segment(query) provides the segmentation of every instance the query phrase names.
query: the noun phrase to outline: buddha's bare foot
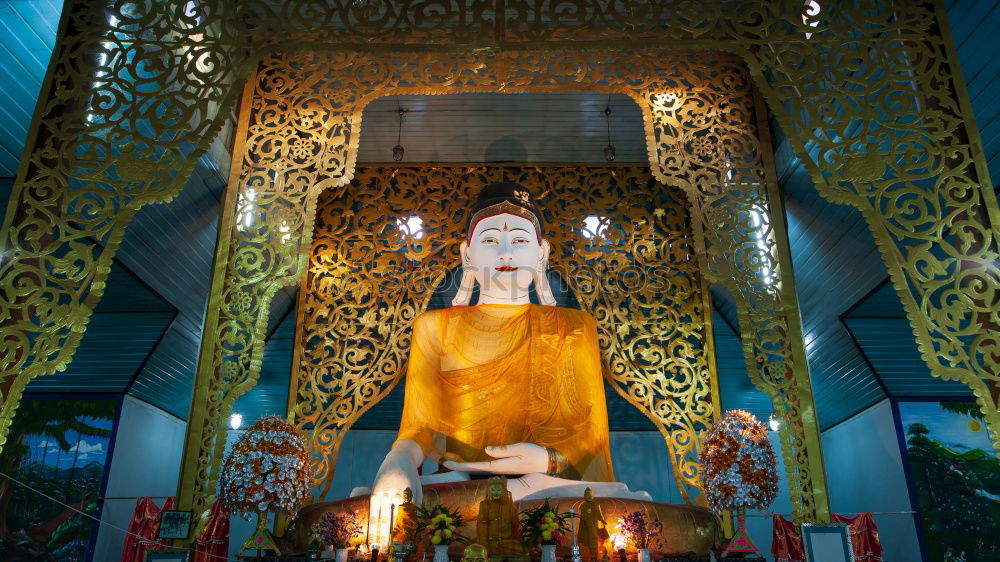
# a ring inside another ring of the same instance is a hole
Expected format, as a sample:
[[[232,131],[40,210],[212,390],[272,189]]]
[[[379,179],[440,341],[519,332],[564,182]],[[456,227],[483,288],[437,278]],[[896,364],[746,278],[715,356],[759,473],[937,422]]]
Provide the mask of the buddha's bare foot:
[[[646,491],[629,491],[627,484],[616,482],[594,482],[571,480],[554,477],[541,473],[531,473],[519,478],[510,480],[507,487],[513,496],[513,500],[571,497],[582,497],[586,488],[591,488],[595,497],[607,497],[651,501],[651,497]]]

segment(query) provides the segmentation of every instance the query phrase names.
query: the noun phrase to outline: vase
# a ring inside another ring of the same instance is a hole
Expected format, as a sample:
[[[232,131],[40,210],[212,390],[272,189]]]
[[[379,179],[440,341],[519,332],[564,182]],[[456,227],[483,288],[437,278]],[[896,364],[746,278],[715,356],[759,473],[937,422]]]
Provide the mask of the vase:
[[[448,553],[449,545],[440,545],[434,545],[434,553],[433,562],[448,562]]]
[[[541,562],[556,562],[556,544],[543,544],[541,547]]]
[[[651,562],[650,548],[642,548],[638,550],[638,562]]]
[[[344,548],[345,549],[335,549],[335,562],[347,562],[348,558],[348,549]]]
[[[723,557],[727,557],[731,554],[738,554],[742,555],[755,554],[759,554],[760,552],[752,541],[746,527],[746,521],[745,508],[738,508],[737,513],[737,526],[736,531],[732,539],[723,553]]]

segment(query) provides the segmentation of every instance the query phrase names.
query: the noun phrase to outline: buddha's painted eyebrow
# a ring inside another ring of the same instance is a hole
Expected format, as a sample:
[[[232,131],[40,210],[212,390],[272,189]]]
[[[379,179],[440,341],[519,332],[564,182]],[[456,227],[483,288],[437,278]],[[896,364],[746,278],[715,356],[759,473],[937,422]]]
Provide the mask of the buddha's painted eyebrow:
[[[484,229],[484,230],[480,232],[480,236],[484,235],[489,232],[494,231],[501,232],[501,229],[497,228]],[[525,229],[521,228],[514,228],[509,230],[509,232],[520,231],[530,235],[530,232]]]

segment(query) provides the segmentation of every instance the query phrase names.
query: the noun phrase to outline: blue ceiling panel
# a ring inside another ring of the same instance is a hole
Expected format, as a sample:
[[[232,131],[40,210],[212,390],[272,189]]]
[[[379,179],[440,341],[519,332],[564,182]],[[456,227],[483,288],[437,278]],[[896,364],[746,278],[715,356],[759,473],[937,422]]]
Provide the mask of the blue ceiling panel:
[[[966,396],[972,393],[965,385],[952,381],[946,381],[932,376],[926,364],[922,359],[903,307],[891,283],[887,280],[843,317],[843,324],[849,331],[869,364],[891,396]]]
[[[32,392],[125,392],[144,365],[177,314],[176,309],[157,295],[117,262],[113,262],[108,279],[105,295],[98,304],[91,316],[88,326],[70,364],[65,371],[34,379],[26,388]]]
[[[54,46],[62,3],[55,0],[33,0],[17,2],[5,2],[0,8],[0,39],[0,75],[4,76],[3,85],[0,89],[0,176],[15,176],[31,118],[34,112],[42,82]]]
[[[161,337],[174,316],[173,312],[107,312],[93,314],[85,334],[68,368],[62,372],[34,379],[26,389],[31,392],[124,392],[128,385]]]
[[[908,397],[917,396],[969,396],[971,392],[968,387],[961,383],[939,379],[932,376],[926,364],[921,358],[907,319],[903,318],[854,318],[848,317],[843,320],[892,396]]]
[[[155,405],[181,419],[187,419],[191,398],[199,347],[197,339],[190,339],[184,330],[177,329],[175,321],[145,365],[141,373],[128,390],[129,394]]]
[[[1000,178],[1000,96],[995,95],[1000,88],[1000,65],[997,61],[997,38],[1000,34],[1000,0],[946,0],[945,4],[953,41],[957,50],[962,73],[967,84],[977,124],[980,130],[993,184]]]

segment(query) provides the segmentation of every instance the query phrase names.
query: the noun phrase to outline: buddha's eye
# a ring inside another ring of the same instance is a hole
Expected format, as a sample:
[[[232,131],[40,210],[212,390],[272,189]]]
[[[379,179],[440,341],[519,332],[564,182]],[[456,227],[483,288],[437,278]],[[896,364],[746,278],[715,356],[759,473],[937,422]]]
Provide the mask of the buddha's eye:
[[[531,241],[526,238],[522,237],[517,237],[512,240],[512,244],[526,244],[530,242]]]
[[[490,236],[491,237],[486,237],[482,239],[481,239],[480,243],[486,245],[495,245],[499,243],[497,239],[497,238]]]

